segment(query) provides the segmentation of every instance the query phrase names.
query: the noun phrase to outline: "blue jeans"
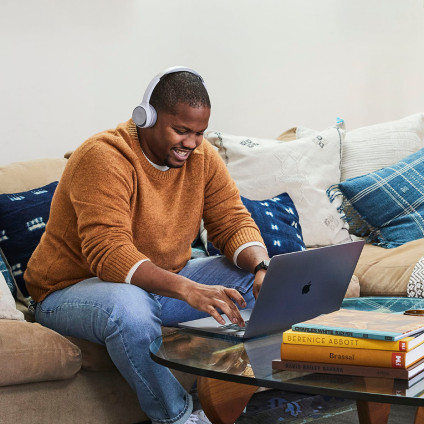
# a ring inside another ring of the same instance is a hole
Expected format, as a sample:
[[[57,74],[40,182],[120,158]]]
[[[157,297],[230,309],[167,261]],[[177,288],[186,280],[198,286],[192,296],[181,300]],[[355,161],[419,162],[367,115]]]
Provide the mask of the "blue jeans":
[[[154,362],[149,356],[149,346],[152,341],[161,335],[161,325],[172,326],[179,322],[204,317],[206,313],[193,309],[185,302],[175,299],[153,295],[133,285],[118,283],[104,282],[95,277],[80,282],[74,285],[52,293],[36,307],[36,321],[64,335],[80,338],[105,345],[112,360],[120,372],[137,394],[142,409],[154,423],[185,423],[193,409],[191,396],[187,393],[167,368]],[[218,284],[237,289],[245,299],[248,307],[253,307],[254,299],[252,292],[253,275],[237,268],[224,257],[218,256],[190,260],[179,274],[197,282],[210,285]]]

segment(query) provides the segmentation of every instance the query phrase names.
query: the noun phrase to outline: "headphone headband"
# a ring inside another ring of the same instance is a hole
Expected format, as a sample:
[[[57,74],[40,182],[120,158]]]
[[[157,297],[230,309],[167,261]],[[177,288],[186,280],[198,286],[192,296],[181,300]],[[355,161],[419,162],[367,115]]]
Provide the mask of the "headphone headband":
[[[153,78],[147,87],[143,97],[142,102],[133,110],[132,118],[137,127],[143,128],[152,127],[156,123],[157,117],[157,113],[153,106],[150,103],[150,99],[154,89],[161,79],[164,76],[171,73],[180,72],[189,72],[199,77],[204,86],[206,87],[205,83],[202,77],[193,69],[182,66],[175,66],[169,68],[158,74]]]

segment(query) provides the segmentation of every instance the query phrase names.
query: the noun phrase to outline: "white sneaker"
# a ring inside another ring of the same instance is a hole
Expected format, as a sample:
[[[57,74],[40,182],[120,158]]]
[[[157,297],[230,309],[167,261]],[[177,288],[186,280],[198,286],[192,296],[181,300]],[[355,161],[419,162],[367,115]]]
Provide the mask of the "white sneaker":
[[[197,410],[193,412],[192,413],[188,419],[185,424],[212,424],[208,418],[207,417],[203,410]]]

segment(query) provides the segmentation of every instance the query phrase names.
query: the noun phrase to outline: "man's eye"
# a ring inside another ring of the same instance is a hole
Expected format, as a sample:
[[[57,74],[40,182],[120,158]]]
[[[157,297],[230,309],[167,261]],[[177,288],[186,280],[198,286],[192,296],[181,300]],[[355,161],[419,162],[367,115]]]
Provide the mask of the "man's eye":
[[[174,129],[174,130],[177,134],[182,135],[187,134],[187,131],[185,130]]]

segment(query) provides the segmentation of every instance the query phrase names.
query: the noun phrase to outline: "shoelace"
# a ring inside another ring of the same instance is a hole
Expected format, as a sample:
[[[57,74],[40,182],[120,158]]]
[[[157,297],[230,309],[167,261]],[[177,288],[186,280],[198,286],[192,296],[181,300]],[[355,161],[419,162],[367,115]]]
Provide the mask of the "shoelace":
[[[194,414],[194,413],[190,415],[189,419],[187,420],[185,424],[197,424],[202,418],[202,422],[209,423],[211,423],[210,422],[203,411],[198,411],[198,412]]]
[[[189,418],[186,422],[185,424],[196,424],[200,418],[196,415],[191,414]]]

